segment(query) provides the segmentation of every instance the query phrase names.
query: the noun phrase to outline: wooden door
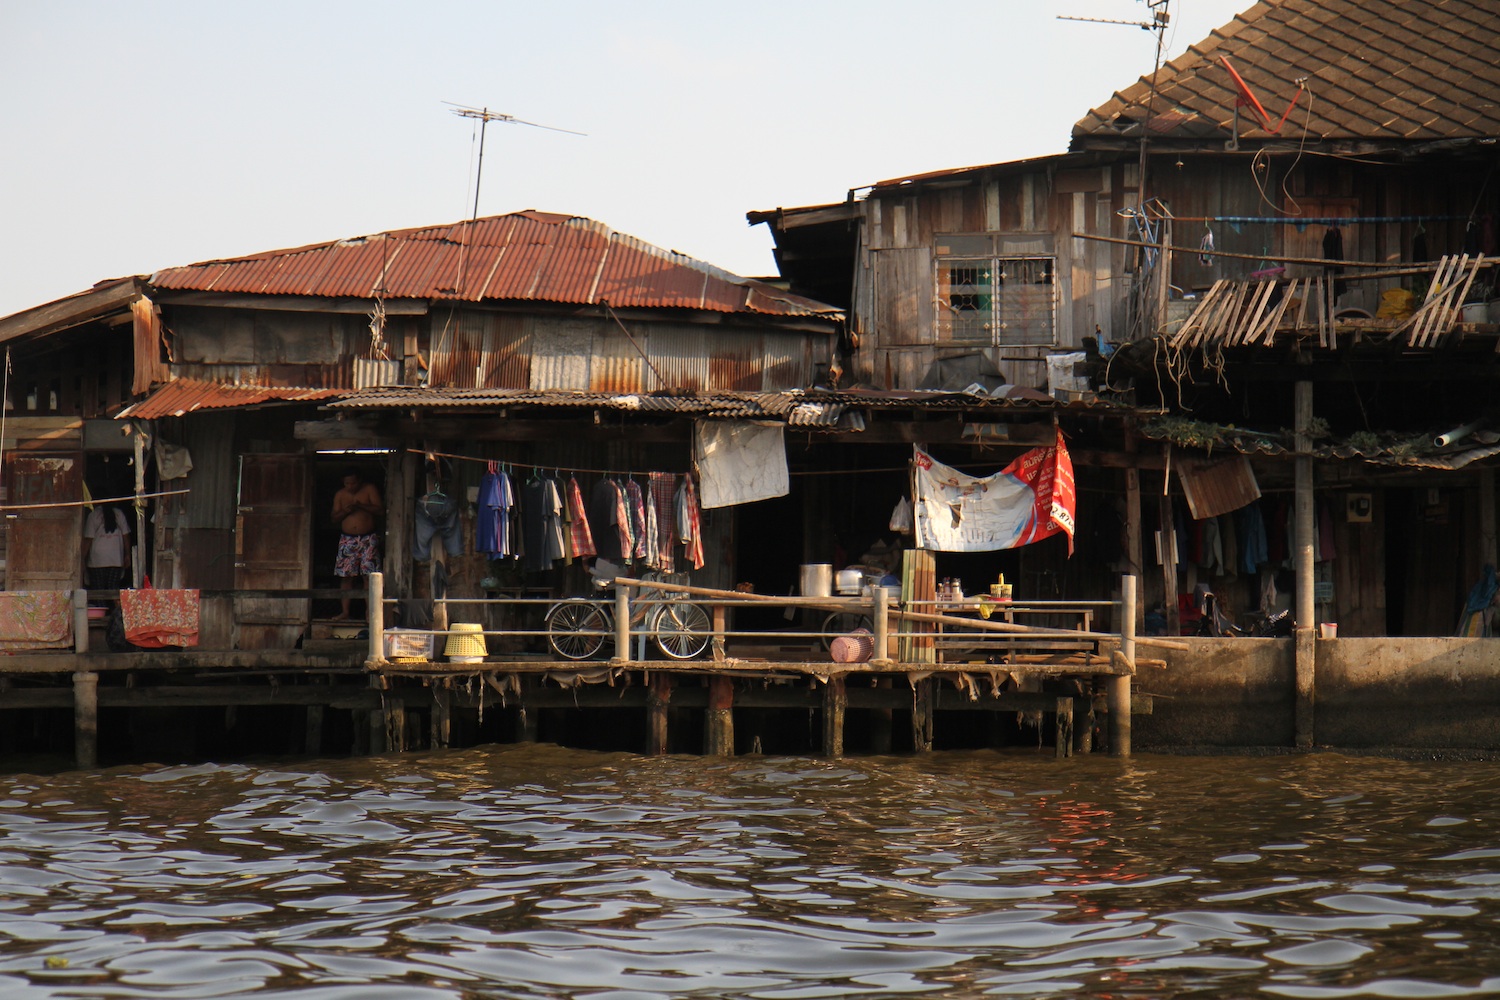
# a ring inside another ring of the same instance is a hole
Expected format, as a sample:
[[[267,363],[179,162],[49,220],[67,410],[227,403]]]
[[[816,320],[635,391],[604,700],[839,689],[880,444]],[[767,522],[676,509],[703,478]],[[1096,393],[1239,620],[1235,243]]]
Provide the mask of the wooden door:
[[[6,512],[7,541],[5,589],[9,590],[67,590],[80,586],[81,562],[82,507],[76,506],[14,510]],[[17,506],[75,503],[83,499],[83,462],[81,453],[47,453],[13,452],[5,455],[6,504]]]
[[[235,538],[235,589],[244,590],[309,589],[310,583],[312,475],[307,456],[294,454],[249,454],[241,456]],[[307,598],[235,597],[236,647],[242,649],[293,649],[308,625],[310,603]]]

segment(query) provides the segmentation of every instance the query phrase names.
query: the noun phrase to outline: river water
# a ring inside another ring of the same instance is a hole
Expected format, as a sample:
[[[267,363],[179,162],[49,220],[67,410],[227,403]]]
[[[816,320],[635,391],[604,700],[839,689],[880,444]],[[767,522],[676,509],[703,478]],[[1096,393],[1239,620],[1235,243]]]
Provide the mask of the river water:
[[[291,764],[136,767],[0,780],[0,997],[289,997],[297,1000],[726,997],[797,999],[888,995],[1165,997],[1453,997],[1500,993],[1500,763],[1414,762],[1343,756],[1072,758],[985,752],[845,760],[650,758],[525,746]]]

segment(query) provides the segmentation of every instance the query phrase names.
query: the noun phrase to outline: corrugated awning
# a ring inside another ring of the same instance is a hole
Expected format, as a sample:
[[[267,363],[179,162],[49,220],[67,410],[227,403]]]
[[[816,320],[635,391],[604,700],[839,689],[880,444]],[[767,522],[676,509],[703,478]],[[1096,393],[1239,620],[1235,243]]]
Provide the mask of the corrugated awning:
[[[228,385],[192,379],[178,379],[160,387],[143,400],[132,405],[117,414],[117,418],[155,419],[170,416],[179,416],[201,409],[243,408],[271,403],[320,401],[339,398],[348,395],[350,391],[343,389]]]

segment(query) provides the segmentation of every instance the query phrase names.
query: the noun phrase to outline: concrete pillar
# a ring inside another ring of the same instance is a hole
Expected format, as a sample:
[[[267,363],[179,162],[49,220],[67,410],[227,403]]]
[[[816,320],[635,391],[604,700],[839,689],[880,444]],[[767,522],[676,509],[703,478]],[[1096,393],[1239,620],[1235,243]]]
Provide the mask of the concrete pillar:
[[[1129,756],[1132,751],[1132,704],[1131,675],[1110,675],[1106,684],[1110,753],[1114,756]],[[1136,660],[1136,633],[1135,629],[1138,583],[1135,577],[1126,575],[1121,581],[1122,603],[1121,653],[1132,671]]]

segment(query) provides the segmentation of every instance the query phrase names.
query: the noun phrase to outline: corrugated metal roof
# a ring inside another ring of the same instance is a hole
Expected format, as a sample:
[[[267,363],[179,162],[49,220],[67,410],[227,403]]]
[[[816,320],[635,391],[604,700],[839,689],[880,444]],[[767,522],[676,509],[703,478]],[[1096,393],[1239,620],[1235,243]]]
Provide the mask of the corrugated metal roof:
[[[432,227],[387,232],[304,247],[166,269],[153,276],[152,282],[161,289],[251,294],[489,302],[528,301],[635,308],[675,308],[763,316],[840,318],[840,310],[655,246],[585,218],[528,211]]]
[[[1095,400],[1064,403],[1034,392],[1009,398],[1001,395],[986,396],[930,391],[885,392],[866,390],[795,390],[776,392],[613,393],[596,391],[495,389],[434,389],[403,387],[382,387],[353,392],[327,407],[340,410],[493,408],[507,406],[564,407],[775,420],[806,428],[849,427],[849,412],[858,409],[887,410],[935,409],[962,411],[1053,408],[1127,411],[1112,403]]]
[[[329,400],[345,395],[349,391],[340,389],[228,385],[192,379],[179,379],[162,386],[145,399],[128,407],[118,414],[117,418],[155,419],[170,416],[179,416],[201,409],[240,408],[275,402],[295,402]]]
[[[1486,138],[1500,135],[1500,25],[1493,0],[1263,0],[1159,70],[1154,101],[1148,76],[1088,113],[1073,129],[1075,148],[1089,137],[1139,136],[1149,103],[1153,110],[1149,128],[1154,134],[1179,138],[1225,138],[1232,124],[1238,91],[1219,59],[1226,55],[1274,120],[1299,92],[1295,81],[1305,77],[1313,99],[1302,93],[1280,137],[1307,138],[1417,140]],[[1270,137],[1250,111],[1241,111],[1240,133],[1250,140]]]

